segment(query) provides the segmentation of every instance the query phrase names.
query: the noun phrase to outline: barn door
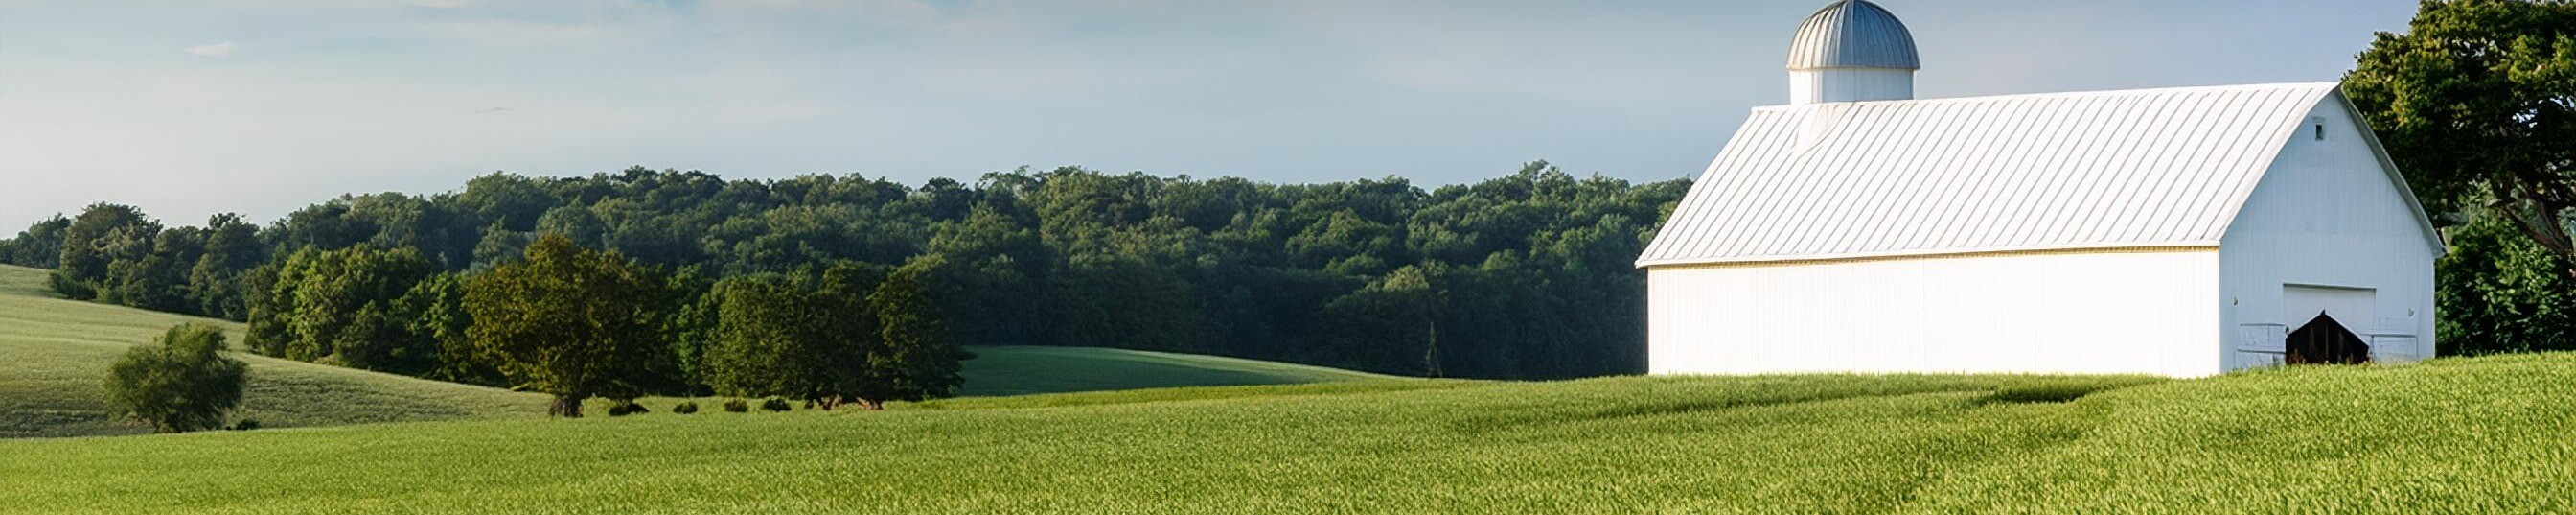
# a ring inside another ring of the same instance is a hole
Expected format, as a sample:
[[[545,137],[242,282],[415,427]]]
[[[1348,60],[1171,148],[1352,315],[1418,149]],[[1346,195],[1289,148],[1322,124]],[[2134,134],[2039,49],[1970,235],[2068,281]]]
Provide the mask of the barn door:
[[[2292,365],[2309,364],[2358,364],[2369,362],[2370,351],[2366,341],[2328,314],[2321,313],[2305,325],[2289,333],[2285,343],[2287,353],[2285,362]]]

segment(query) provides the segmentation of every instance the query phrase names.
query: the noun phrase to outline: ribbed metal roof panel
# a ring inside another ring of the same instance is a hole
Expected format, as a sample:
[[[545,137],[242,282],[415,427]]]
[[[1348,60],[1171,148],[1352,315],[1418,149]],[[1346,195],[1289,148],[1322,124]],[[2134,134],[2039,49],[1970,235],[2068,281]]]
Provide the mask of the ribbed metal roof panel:
[[[1920,68],[1918,50],[1908,28],[1888,10],[1865,0],[1845,0],[1823,8],[1803,22],[1793,39],[1787,63],[1789,69],[1852,68],[1886,68],[1911,70]]]
[[[2217,244],[2264,171],[2313,108],[2336,90],[2334,83],[2259,85],[1758,107],[1700,179],[1640,259],[1639,266],[2026,250]]]

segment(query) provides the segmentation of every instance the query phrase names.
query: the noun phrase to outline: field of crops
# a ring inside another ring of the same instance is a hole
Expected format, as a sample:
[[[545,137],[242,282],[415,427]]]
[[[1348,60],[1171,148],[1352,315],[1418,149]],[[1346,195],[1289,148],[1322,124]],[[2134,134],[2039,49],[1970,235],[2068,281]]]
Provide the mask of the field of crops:
[[[162,436],[0,441],[0,512],[50,513],[637,512],[812,513],[1173,513],[1262,512],[1315,513],[2156,511],[2297,513],[2375,511],[2556,512],[2576,511],[2576,435],[2576,356],[2561,354],[2451,360],[2418,365],[2268,371],[2201,380],[1995,376],[1794,376],[1738,378],[1619,378],[1553,383],[1374,381],[954,400],[882,412],[698,413],[573,420],[481,420]]]

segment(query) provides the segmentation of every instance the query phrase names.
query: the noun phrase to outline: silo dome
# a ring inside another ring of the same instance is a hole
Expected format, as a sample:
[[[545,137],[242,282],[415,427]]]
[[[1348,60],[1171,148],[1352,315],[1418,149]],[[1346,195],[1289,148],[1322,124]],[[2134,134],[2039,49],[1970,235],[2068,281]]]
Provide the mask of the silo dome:
[[[1912,99],[1914,74],[1921,66],[1911,31],[1889,11],[1867,0],[1840,0],[1818,11],[1803,22],[1792,41],[1787,64],[1791,77],[1791,104],[1800,104]]]
[[[1793,40],[1787,64],[1789,69],[1871,68],[1916,70],[1921,66],[1913,37],[1907,27],[1891,12],[1867,0],[1844,0],[1820,9],[1804,21]]]

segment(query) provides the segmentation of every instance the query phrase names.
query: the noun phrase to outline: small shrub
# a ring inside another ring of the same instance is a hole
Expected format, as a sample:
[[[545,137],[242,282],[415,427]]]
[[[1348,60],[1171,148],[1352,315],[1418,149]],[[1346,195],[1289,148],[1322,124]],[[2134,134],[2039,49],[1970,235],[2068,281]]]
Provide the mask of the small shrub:
[[[227,429],[238,431],[242,431],[255,430],[261,428],[260,423],[255,419],[245,418],[237,421]]]
[[[613,417],[618,417],[637,414],[645,414],[651,411],[644,406],[631,400],[622,400],[615,400],[608,410],[608,414]]]
[[[691,401],[682,401],[671,408],[671,412],[675,414],[693,414],[697,412],[699,408],[695,402]]]
[[[727,412],[742,413],[749,411],[749,404],[744,399],[729,399],[723,404],[722,409]]]
[[[173,433],[224,428],[225,415],[240,404],[247,375],[247,363],[221,354],[226,345],[221,327],[208,324],[192,323],[173,326],[149,343],[135,346],[111,364],[105,386],[105,404],[113,417],[149,422],[157,433]]]
[[[792,410],[793,406],[786,399],[778,397],[770,397],[763,400],[761,407],[763,410],[775,412],[784,412]]]

